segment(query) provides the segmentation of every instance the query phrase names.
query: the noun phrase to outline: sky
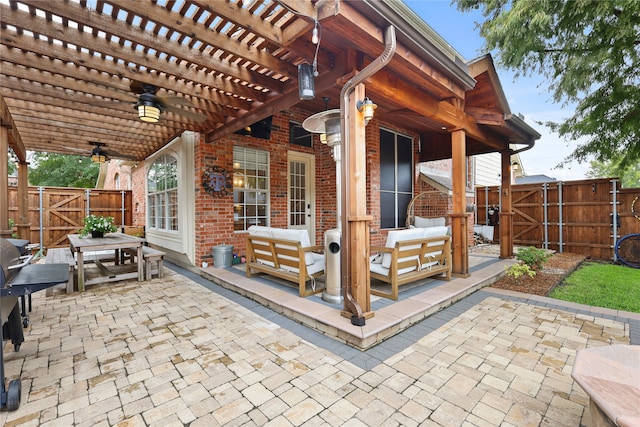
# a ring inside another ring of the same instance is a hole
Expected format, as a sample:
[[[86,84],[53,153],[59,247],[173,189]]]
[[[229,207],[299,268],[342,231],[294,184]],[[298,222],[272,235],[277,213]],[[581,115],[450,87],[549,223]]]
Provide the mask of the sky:
[[[526,122],[542,135],[533,148],[519,154],[527,176],[543,174],[564,181],[584,179],[586,173],[590,168],[588,164],[573,162],[557,170],[556,165],[574,150],[576,143],[566,141],[543,125],[539,125],[535,122],[559,121],[572,115],[573,109],[553,102],[551,93],[545,90],[546,84],[543,76],[514,78],[514,73],[499,67],[497,63],[497,56],[493,54],[494,62],[506,97],[513,114],[522,113]],[[446,0],[403,0],[406,4],[437,32],[457,51],[468,61],[482,55],[481,49],[485,41],[480,35],[475,23],[485,20],[480,12],[460,12]]]

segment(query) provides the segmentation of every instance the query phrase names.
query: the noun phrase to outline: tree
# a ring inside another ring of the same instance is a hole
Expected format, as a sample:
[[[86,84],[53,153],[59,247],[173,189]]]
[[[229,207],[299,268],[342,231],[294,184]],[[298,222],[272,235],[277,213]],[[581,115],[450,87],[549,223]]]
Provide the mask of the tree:
[[[8,160],[8,175],[13,175],[16,170],[16,165],[10,157]]]
[[[590,161],[590,165],[591,169],[585,174],[590,178],[599,178],[618,177],[622,188],[640,188],[640,163],[636,163],[625,168],[620,168],[620,161],[615,159],[608,162],[602,162],[594,160]]]
[[[571,140],[585,139],[570,155],[561,161],[559,167],[574,159],[582,163],[592,156],[601,163],[616,157],[623,169],[640,161],[640,0],[454,0],[459,10],[466,11],[480,9],[486,20],[478,26],[489,51],[498,50],[498,64],[516,71],[516,75],[542,74],[547,80],[554,100],[564,104],[577,103],[575,114],[560,123],[546,123],[561,136]]]
[[[51,186],[85,188],[95,188],[95,186],[99,172],[99,164],[93,163],[89,157],[81,156],[64,155],[53,153],[35,153],[32,159],[33,167],[29,167],[29,181],[31,185],[40,186]]]

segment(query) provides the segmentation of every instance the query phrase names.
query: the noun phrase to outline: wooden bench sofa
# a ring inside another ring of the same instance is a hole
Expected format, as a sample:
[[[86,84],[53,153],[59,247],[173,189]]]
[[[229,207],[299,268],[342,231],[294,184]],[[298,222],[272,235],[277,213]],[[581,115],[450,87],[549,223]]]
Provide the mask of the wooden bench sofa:
[[[316,288],[314,279],[324,274],[325,263],[323,254],[317,253],[322,251],[323,246],[311,246],[307,230],[282,229],[260,226],[252,226],[248,229],[247,242],[247,252],[246,275],[249,279],[254,271],[268,274],[298,284],[300,298],[321,292],[323,288]],[[306,283],[311,280],[311,290],[306,290]]]
[[[376,279],[391,285],[391,292],[389,293],[371,288],[371,294],[397,300],[399,286],[432,276],[442,276],[445,280],[449,281],[451,277],[451,249],[450,238],[447,234],[447,227],[441,226],[424,228],[414,228],[402,230],[394,230],[389,232],[385,246],[371,246],[371,253],[378,252],[371,257],[370,270],[371,278]]]
[[[61,264],[67,263],[69,266],[69,278],[66,287],[66,292],[70,293],[74,292],[74,274],[76,265],[76,261],[73,252],[68,248],[50,248],[46,250],[45,264]],[[53,295],[53,287],[46,288],[46,296],[50,296]]]

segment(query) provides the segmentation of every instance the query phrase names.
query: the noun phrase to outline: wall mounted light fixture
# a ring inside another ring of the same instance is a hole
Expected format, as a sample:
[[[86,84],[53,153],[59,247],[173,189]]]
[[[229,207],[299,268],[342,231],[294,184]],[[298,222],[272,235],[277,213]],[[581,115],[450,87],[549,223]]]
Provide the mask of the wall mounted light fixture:
[[[364,117],[365,126],[368,125],[369,121],[373,118],[375,109],[377,108],[377,105],[366,96],[365,99],[361,101],[358,101],[356,105],[358,110],[363,113]]]

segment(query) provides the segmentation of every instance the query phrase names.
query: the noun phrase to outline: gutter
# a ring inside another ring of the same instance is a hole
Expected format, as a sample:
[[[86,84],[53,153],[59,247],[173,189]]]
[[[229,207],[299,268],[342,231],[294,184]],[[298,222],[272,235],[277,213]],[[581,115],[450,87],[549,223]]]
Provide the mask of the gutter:
[[[352,93],[356,86],[387,65],[395,53],[396,49],[396,37],[394,25],[389,25],[385,31],[385,49],[382,54],[368,65],[361,71],[346,82],[341,91],[340,103],[341,119],[341,129],[342,141],[341,148],[342,168],[341,175],[346,176],[346,168],[350,161],[346,145],[350,142],[346,117],[348,113],[346,108],[349,95]],[[346,284],[342,286],[345,308],[351,312],[351,323],[356,326],[365,326],[365,318],[362,309],[352,295],[350,285]],[[346,256],[346,250],[341,253],[341,271],[345,273],[343,277],[351,278],[351,273],[350,263]],[[348,226],[342,230],[342,242],[350,242],[350,231]],[[345,183],[343,181],[342,205],[347,206]],[[346,217],[346,210],[343,209],[342,216]],[[343,224],[347,223],[348,218],[344,218]]]
[[[388,23],[396,28],[399,34],[398,39],[405,45],[419,53],[424,57],[426,62],[432,63],[467,91],[475,87],[476,81],[470,75],[468,70],[467,61],[432,28],[402,1],[396,0],[364,0],[349,3],[366,13],[365,8],[374,11]],[[362,8],[358,7],[358,3],[365,4]]]
[[[510,152],[511,155],[517,154],[528,150],[534,147],[536,140],[540,139],[541,135],[532,127],[525,122],[523,118],[518,115],[509,114],[505,114],[504,119],[507,126],[519,132],[529,135],[530,138],[526,141],[522,142],[512,142],[515,144],[526,144],[526,146],[517,150],[511,151]]]

